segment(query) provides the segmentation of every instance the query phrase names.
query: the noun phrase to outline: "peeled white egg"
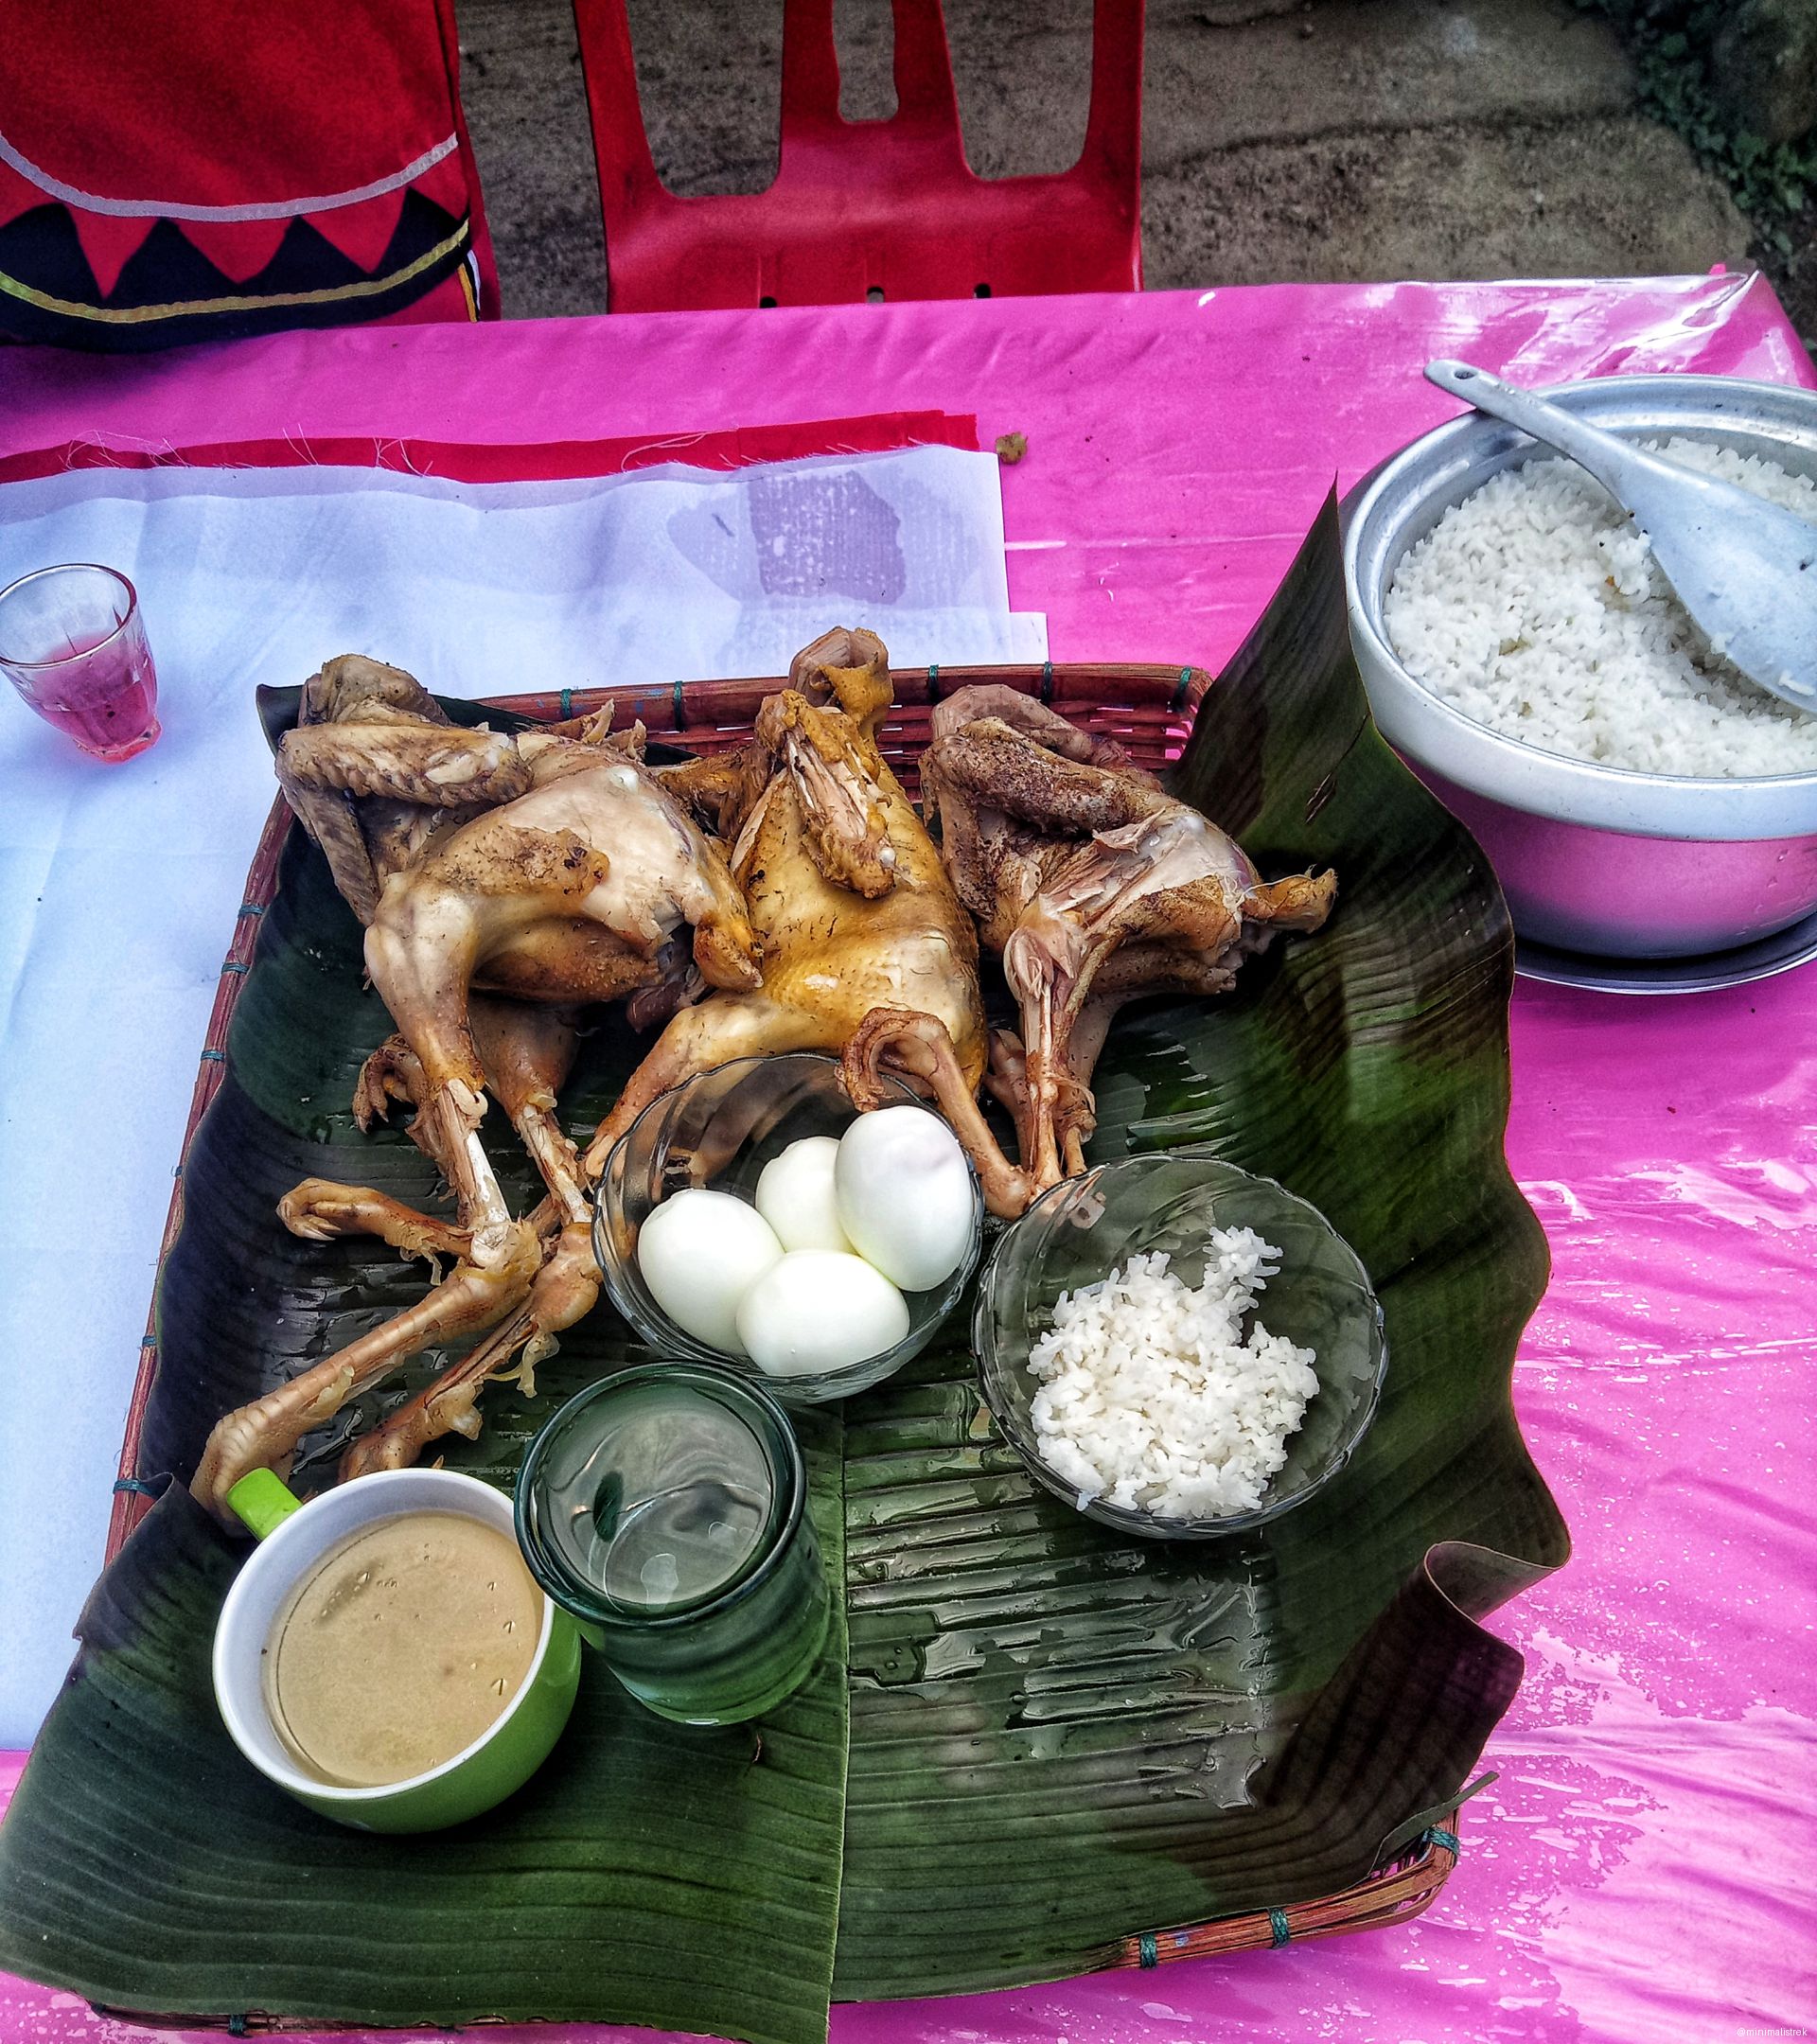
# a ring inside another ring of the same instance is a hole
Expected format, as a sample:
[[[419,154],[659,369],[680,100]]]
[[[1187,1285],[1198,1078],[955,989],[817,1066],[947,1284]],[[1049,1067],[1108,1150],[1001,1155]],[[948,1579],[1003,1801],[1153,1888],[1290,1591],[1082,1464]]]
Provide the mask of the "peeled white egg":
[[[901,1292],[867,1261],[848,1253],[810,1249],[787,1253],[751,1285],[737,1312],[737,1329],[746,1351],[766,1374],[776,1377],[802,1377],[840,1369],[887,1350],[908,1335],[910,1315]]]
[[[731,1194],[701,1189],[684,1189],[658,1204],[639,1230],[636,1252],[639,1270],[658,1304],[679,1327],[711,1347],[738,1357],[747,1353],[736,1331],[739,1304],[753,1284],[784,1258],[784,1249],[771,1227],[755,1207]]]
[[[961,1146],[945,1121],[932,1112],[906,1104],[859,1115],[840,1139],[836,1169],[837,1211],[856,1252],[906,1291],[920,1293],[939,1285],[958,1267],[969,1243],[973,1224],[973,1189],[969,1168]]]
[[[794,1141],[764,1168],[754,1191],[757,1209],[771,1226],[785,1251],[815,1249],[850,1252],[852,1245],[838,1220],[835,1197],[835,1169],[840,1142],[834,1137],[810,1137]]]

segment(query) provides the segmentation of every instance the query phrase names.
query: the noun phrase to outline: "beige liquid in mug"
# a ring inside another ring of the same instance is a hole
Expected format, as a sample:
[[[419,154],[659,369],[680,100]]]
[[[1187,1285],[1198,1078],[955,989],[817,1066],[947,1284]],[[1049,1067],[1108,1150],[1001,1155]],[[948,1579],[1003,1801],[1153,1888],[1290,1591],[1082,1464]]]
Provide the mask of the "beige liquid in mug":
[[[363,1526],[319,1559],[282,1607],[263,1650],[263,1693],[271,1722],[299,1767],[330,1786],[370,1788],[402,1781],[447,1762],[486,1731],[516,1696],[536,1656],[543,1600],[511,1537],[476,1518],[445,1510],[407,1513]]]

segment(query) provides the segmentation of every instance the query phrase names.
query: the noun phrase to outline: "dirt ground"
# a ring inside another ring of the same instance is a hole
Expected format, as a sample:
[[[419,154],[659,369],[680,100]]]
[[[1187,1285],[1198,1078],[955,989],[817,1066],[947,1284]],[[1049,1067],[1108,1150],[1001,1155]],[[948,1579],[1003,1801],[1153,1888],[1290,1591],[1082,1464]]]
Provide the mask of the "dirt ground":
[[[1144,253],[1150,289],[1271,280],[1685,273],[1747,263],[1748,221],[1677,137],[1638,111],[1632,71],[1611,30],[1560,0],[1149,0],[1144,142]],[[603,309],[605,272],[590,130],[568,0],[460,0],[463,82],[510,316],[550,316]],[[760,189],[775,171],[781,0],[632,0],[632,17],[645,114],[660,171],[682,194]],[[1090,0],[945,0],[969,155],[981,174],[1061,169],[1078,153],[1088,89]],[[846,115],[873,118],[891,112],[889,0],[838,0]]]

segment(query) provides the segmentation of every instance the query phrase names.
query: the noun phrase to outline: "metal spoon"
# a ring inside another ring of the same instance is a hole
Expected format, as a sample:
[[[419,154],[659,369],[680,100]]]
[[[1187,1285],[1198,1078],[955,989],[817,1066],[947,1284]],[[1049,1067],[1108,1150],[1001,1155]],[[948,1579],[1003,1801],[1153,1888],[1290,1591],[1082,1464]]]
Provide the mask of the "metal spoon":
[[[1801,710],[1817,710],[1817,525],[1732,484],[1679,467],[1490,373],[1451,359],[1429,361],[1424,374],[1438,387],[1575,459],[1634,518],[1681,603],[1718,651],[1758,686]]]

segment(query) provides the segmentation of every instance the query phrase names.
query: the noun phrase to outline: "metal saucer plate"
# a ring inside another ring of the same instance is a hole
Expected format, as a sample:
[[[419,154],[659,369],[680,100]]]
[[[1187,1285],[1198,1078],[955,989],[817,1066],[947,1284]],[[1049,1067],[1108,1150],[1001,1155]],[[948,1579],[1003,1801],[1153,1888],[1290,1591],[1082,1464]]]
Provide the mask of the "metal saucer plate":
[[[1689,994],[1733,987],[1785,972],[1817,958],[1817,911],[1786,928],[1746,945],[1693,957],[1663,959],[1624,959],[1575,953],[1522,939],[1516,943],[1516,969],[1519,976],[1541,982],[1613,994],[1651,995]]]

